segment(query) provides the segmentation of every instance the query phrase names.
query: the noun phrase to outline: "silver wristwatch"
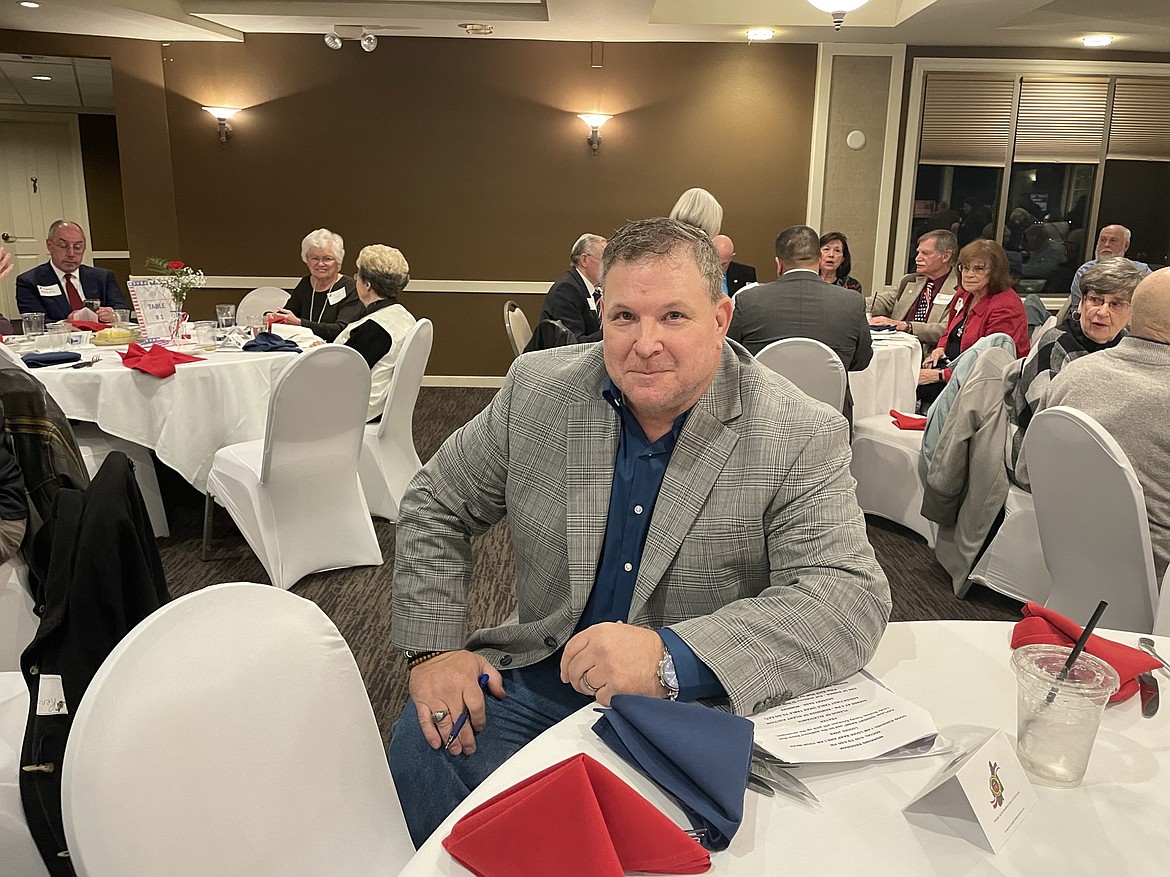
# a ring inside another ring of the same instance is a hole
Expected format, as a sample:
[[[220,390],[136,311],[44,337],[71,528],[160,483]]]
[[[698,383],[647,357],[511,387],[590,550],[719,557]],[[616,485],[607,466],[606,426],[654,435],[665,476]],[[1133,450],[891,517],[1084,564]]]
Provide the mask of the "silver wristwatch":
[[[657,674],[659,683],[667,691],[666,698],[670,700],[677,700],[679,693],[679,687],[678,678],[673,658],[668,649],[664,646],[663,656],[658,664]]]

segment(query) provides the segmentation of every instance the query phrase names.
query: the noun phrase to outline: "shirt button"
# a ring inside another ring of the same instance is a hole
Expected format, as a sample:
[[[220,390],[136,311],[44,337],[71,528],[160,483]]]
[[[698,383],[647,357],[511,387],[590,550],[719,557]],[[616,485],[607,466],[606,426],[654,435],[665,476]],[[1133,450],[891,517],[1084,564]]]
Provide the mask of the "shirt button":
[[[634,514],[641,515],[643,511],[643,505],[634,505]]]
[[[631,563],[627,563],[623,565],[626,572],[631,572],[633,568]]]
[[[500,656],[499,663],[502,666],[509,666],[512,662],[512,656],[507,654]]]
[[[557,644],[555,638],[551,636],[549,636],[544,639],[545,646],[550,648],[554,648]]]

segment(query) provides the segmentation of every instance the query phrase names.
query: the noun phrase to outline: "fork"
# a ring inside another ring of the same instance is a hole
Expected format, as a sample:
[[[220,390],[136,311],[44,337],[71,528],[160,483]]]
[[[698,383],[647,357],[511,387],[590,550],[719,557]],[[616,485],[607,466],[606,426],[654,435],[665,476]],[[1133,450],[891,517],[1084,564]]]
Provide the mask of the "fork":
[[[1139,638],[1139,645],[1143,651],[1160,661],[1162,665],[1160,669],[1170,675],[1170,665],[1156,652],[1154,641],[1149,637],[1143,636]]]

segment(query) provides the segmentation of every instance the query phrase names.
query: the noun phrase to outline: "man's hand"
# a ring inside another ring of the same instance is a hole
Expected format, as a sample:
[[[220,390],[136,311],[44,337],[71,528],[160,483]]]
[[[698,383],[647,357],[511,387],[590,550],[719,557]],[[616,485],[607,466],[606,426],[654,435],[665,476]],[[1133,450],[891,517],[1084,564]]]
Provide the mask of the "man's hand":
[[[410,671],[409,692],[418,712],[418,717],[423,733],[432,749],[442,748],[455,723],[466,705],[471,715],[448,751],[455,755],[473,753],[476,748],[474,732],[482,730],[486,724],[485,698],[478,682],[479,675],[485,673],[489,676],[488,689],[495,697],[502,698],[506,697],[500,673],[483,657],[472,652],[462,650],[445,653],[424,662]],[[433,721],[433,714],[439,712],[444,714],[439,722]]]
[[[4,247],[0,247],[0,279],[3,279],[12,269],[10,255]]]
[[[611,697],[616,694],[638,694],[656,697],[665,697],[665,692],[658,679],[658,665],[663,655],[664,643],[655,630],[625,624],[605,622],[592,626],[574,635],[565,646],[560,668],[562,681],[570,684],[578,692],[593,697],[604,706],[609,706]]]
[[[301,325],[301,319],[290,311],[282,308],[272,312],[272,322],[277,322],[297,326]]]
[[[871,316],[868,321],[870,326],[897,326],[900,322],[884,316]]]
[[[98,321],[104,323],[111,324],[115,322],[114,308],[103,306],[98,308],[97,313]]]
[[[923,364],[923,368],[936,368],[939,361],[943,358],[945,351],[941,348],[935,347],[924,359]]]

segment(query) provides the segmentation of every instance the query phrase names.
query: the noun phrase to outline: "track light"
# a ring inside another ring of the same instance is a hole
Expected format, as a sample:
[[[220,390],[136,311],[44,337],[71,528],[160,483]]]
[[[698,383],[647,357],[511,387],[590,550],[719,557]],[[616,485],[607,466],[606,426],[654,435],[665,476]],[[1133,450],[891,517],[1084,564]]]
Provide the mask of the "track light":
[[[335,33],[330,33],[325,35],[324,40],[329,49],[340,50],[342,47],[343,40]]]
[[[377,36],[371,33],[364,33],[359,42],[363,51],[368,52],[366,53],[372,52],[376,49],[378,42]]]
[[[365,26],[357,25],[336,25],[332,32],[325,35],[324,40],[329,49],[340,50],[345,40],[354,40],[359,42],[362,50],[368,53],[374,51],[378,44],[378,37]]]

